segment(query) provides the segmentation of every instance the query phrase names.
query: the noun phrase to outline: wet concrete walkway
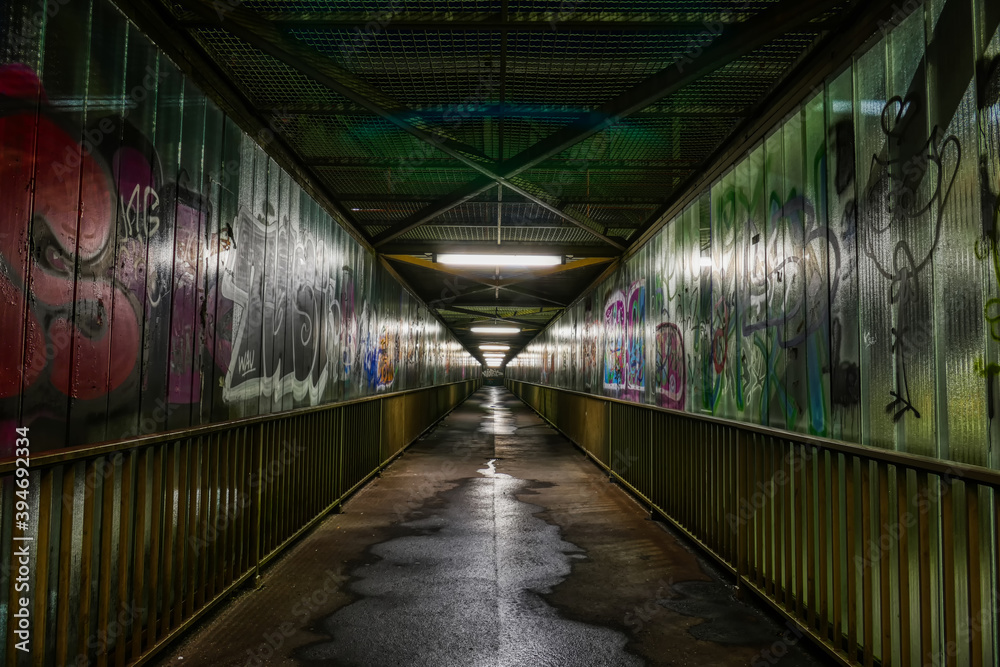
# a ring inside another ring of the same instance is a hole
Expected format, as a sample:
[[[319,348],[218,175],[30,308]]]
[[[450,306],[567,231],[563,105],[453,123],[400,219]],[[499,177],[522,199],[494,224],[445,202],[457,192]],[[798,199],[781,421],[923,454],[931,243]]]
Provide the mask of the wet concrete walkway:
[[[806,650],[793,634],[753,607],[734,600],[731,589],[705,563],[646,512],[568,442],[503,387],[483,387],[384,473],[347,502],[344,513],[331,516],[264,572],[262,588],[244,593],[195,629],[159,665],[336,665],[366,667],[452,666],[517,666],[766,665],[821,665],[822,659]]]

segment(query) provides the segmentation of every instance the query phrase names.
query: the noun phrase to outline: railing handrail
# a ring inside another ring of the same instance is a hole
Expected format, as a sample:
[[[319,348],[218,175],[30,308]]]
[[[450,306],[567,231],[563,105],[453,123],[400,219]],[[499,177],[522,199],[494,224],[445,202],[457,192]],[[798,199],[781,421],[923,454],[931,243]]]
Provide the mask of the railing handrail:
[[[938,459],[923,455],[900,452],[809,435],[746,422],[667,408],[655,405],[635,402],[542,384],[507,378],[511,382],[553,390],[597,400],[656,411],[707,423],[735,428],[754,433],[800,443],[831,451],[930,473],[952,479],[959,479],[1000,488],[1000,472],[986,467]]]
[[[273,413],[207,424],[126,439],[47,450],[31,456],[30,469],[38,469],[70,461],[91,458],[130,449],[144,447],[187,438],[203,436],[233,428],[244,427],[292,417],[296,417],[354,405],[370,401],[396,397],[416,392],[462,384],[475,380],[477,378],[468,378],[464,380],[372,395],[349,400],[306,407]],[[0,462],[0,475],[12,473],[15,468],[15,459]]]

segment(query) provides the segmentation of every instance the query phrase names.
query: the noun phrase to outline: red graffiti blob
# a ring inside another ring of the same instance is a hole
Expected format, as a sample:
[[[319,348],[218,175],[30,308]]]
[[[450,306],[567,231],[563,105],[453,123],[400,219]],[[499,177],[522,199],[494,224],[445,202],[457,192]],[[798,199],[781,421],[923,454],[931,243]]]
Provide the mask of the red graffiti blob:
[[[111,308],[115,288],[110,279],[110,242],[112,238],[114,207],[110,181],[102,163],[83,150],[77,138],[47,114],[42,86],[24,66],[0,67],[0,72],[0,132],[0,259],[4,269],[0,275],[0,321],[12,329],[0,345],[0,397],[11,397],[34,384],[48,367],[51,383],[62,393],[80,399],[96,398],[119,386],[130,374],[136,361],[139,326],[133,307]],[[110,330],[115,329],[116,350],[112,355]],[[41,99],[42,112],[35,110]]]

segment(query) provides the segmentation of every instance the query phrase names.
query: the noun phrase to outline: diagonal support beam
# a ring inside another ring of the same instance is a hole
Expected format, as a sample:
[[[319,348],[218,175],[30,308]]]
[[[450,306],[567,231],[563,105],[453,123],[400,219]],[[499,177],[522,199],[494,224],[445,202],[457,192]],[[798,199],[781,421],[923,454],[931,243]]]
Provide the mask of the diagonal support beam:
[[[388,255],[381,255],[391,261],[407,264],[449,275],[462,278],[481,285],[487,285],[492,288],[498,287],[494,282],[469,270],[465,270],[451,266],[434,262],[424,258],[407,255]]]
[[[526,290],[513,288],[507,285],[497,284],[500,282],[478,276],[462,270],[432,262],[422,258],[404,255],[381,255],[388,260],[408,264],[430,270],[460,277],[482,286],[470,292],[461,293],[455,296],[463,296],[467,294],[488,291],[502,290],[539,300],[564,308],[567,304]]]
[[[525,290],[508,286],[488,285],[486,286],[475,287],[465,291],[454,294],[450,299],[456,299],[472,295],[501,290],[514,294],[536,300],[532,305],[539,307],[554,307],[565,308],[568,304]],[[530,307],[525,304],[492,304],[493,306],[506,307]],[[432,302],[432,305],[439,302]]]
[[[429,144],[482,173],[492,173],[483,166],[494,161],[478,149],[458,141],[440,129],[426,124],[417,113],[385,94],[376,87],[334,64],[326,55],[289,36],[251,11],[239,6],[238,2],[216,6],[205,0],[178,0],[178,4],[216,26],[221,27],[254,47],[299,71],[362,107],[391,122]]]
[[[544,322],[526,320],[514,317],[492,316],[488,314],[482,313],[455,306],[445,306],[438,309],[439,312],[450,312],[473,316],[482,319],[494,319],[501,321],[519,324],[534,327],[544,325]],[[562,311],[556,311],[552,314],[554,315]]]
[[[408,264],[462,278],[492,288],[505,288],[516,284],[580,269],[608,263],[616,260],[609,257],[583,258],[569,263],[522,272],[508,278],[498,279],[489,279],[468,270],[464,270],[418,257],[407,255],[381,255],[389,260]]]
[[[507,286],[527,281],[559,274],[565,272],[607,263],[614,261],[614,258],[583,258],[569,263],[546,268],[535,271],[529,271],[506,278],[498,281],[498,286]]]
[[[327,56],[290,36],[240,6],[230,6],[217,9],[204,0],[178,0],[179,4],[206,20],[212,22],[251,45],[295,69],[330,89],[384,118],[404,131],[480,173],[489,184],[484,190],[499,184],[533,201],[542,207],[587,231],[604,242],[621,250],[626,246],[599,232],[581,220],[526,189],[522,185],[497,175],[493,168],[493,161],[475,149],[458,141],[435,128],[425,124],[417,125],[420,121],[412,111],[369,84],[336,66]]]
[[[692,82],[717,70],[788,32],[822,16],[841,0],[819,0],[812,2],[797,0],[782,0],[740,24],[729,26],[691,62],[681,60],[649,77],[638,85],[596,108],[502,164],[496,171],[495,176],[502,179],[510,179],[616,123],[620,120],[676,92]],[[423,224],[492,187],[496,179],[478,178],[414,215],[402,225],[375,238],[373,244],[377,247]]]

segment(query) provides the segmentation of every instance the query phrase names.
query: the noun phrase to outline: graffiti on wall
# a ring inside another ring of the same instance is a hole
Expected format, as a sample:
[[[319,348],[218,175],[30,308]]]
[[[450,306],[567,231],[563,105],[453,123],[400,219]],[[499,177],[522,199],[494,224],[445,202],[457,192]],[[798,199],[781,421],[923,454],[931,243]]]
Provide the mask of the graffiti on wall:
[[[330,377],[330,362],[335,348],[329,337],[331,326],[339,325],[339,304],[333,302],[336,288],[318,269],[322,264],[315,255],[318,244],[310,233],[294,228],[286,215],[279,219],[270,205],[265,213],[255,217],[246,206],[240,208],[233,226],[234,246],[227,254],[221,288],[222,295],[233,302],[233,363],[226,374],[223,395],[227,402],[270,395],[279,403],[287,391],[297,400],[308,399],[312,404],[318,402]],[[280,275],[291,267],[295,285],[293,289],[277,281],[264,279],[266,275]],[[284,342],[287,338],[292,342],[287,352]]]
[[[655,381],[659,404],[664,407],[679,410],[685,409],[687,384],[686,377],[686,357],[684,347],[683,336],[679,328],[674,323],[662,323],[656,326],[656,350]]]
[[[881,111],[881,126],[890,156],[875,154],[871,156],[871,176],[866,203],[875,213],[868,218],[887,222],[869,229],[863,251],[871,263],[888,283],[889,303],[894,307],[897,325],[891,329],[893,353],[895,357],[895,388],[890,393],[891,400],[884,408],[897,422],[909,413],[918,420],[921,416],[909,388],[907,370],[918,339],[925,344],[930,337],[919,334],[916,314],[920,311],[921,281],[940,241],[944,211],[955,183],[961,159],[961,145],[955,136],[946,134],[936,125],[913,151],[914,134],[920,131],[912,121],[925,101],[916,97],[901,98],[897,96],[887,102]],[[878,246],[891,242],[890,233],[899,238],[892,246],[891,261],[886,263]],[[930,234],[906,233],[916,226],[929,226]]]
[[[915,55],[888,80],[859,76],[858,68],[889,63],[895,52],[883,41],[829,80],[825,91],[806,102],[647,243],[630,263],[598,288],[604,300],[592,334],[583,326],[576,343],[584,357],[593,341],[602,343],[604,390],[622,391],[639,378],[629,354],[642,348],[630,326],[634,314],[631,289],[637,279],[649,285],[651,327],[638,335],[650,344],[651,391],[623,397],[862,443],[925,453],[961,451],[962,460],[995,465],[982,434],[996,432],[995,413],[1000,404],[1000,66],[997,14],[988,28],[990,56],[962,66],[976,77],[966,85],[940,86],[928,64],[927,39],[951,38],[917,29],[900,33]],[[508,376],[530,381],[538,377],[531,353],[540,345],[566,345],[543,335],[508,365]],[[942,11],[959,18],[935,24],[970,27],[968,8],[948,2]],[[590,320],[583,300],[563,315]],[[580,382],[571,389],[595,391]]]
[[[645,280],[640,279],[629,286],[626,303],[625,358],[625,381],[627,390],[631,392],[641,392],[645,387],[645,332],[646,310],[646,293]]]
[[[625,387],[625,310],[625,296],[619,289],[610,293],[605,300],[604,309],[604,335],[605,339],[604,362],[604,388],[610,390],[618,390]]]
[[[40,450],[156,432],[256,412],[259,397],[271,400],[270,410],[461,379],[476,360],[446,339],[445,330],[314,204],[309,215],[296,212],[303,192],[271,163],[275,179],[283,178],[279,200],[247,198],[255,173],[244,161],[256,149],[246,135],[235,135],[250,152],[231,146],[225,172],[240,182],[224,184],[219,172],[192,178],[188,168],[223,159],[184,135],[185,158],[160,159],[163,147],[181,145],[179,107],[164,111],[154,143],[143,128],[141,103],[125,100],[121,109],[72,115],[72,105],[55,104],[31,67],[9,64],[0,66],[0,308],[6,334],[0,342],[0,421],[32,426]],[[168,73],[177,83],[181,75],[174,70],[147,77],[154,90]],[[226,122],[220,111],[209,109],[220,126]],[[158,104],[147,89],[148,105]],[[222,215],[222,200],[232,213]]]

